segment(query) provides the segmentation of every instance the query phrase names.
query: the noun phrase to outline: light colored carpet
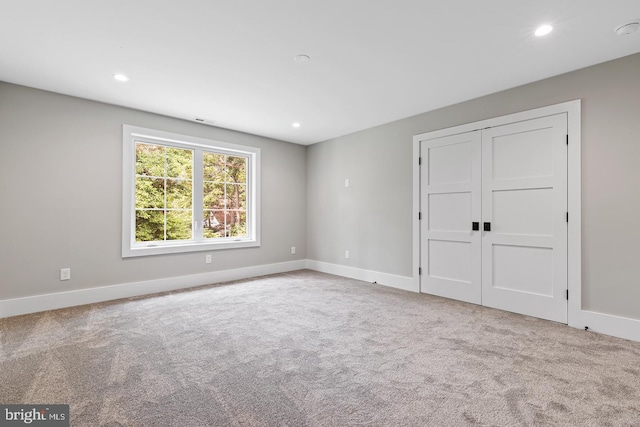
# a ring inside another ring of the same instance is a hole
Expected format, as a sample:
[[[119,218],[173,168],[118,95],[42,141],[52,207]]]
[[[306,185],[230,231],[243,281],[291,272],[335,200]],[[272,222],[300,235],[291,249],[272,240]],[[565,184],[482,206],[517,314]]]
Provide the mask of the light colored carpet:
[[[570,328],[559,324],[430,296],[410,293],[306,270],[197,289],[73,308],[0,320],[0,403],[69,403],[73,426],[523,426],[554,425],[601,426],[640,425],[640,344]]]

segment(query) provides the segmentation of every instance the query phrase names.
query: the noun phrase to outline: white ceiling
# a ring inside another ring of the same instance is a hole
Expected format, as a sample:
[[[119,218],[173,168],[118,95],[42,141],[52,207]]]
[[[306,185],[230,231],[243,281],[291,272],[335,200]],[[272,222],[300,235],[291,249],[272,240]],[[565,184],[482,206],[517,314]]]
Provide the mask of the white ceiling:
[[[620,37],[613,32],[618,25],[640,18],[639,0],[229,0],[0,0],[0,80],[191,120],[197,117],[212,120],[215,125],[301,144],[310,144],[640,51],[640,32]],[[542,39],[532,35],[540,23],[552,23],[555,31]],[[117,83],[111,78],[116,71],[129,75],[129,83]],[[296,54],[309,54],[311,62],[300,63],[293,61]],[[292,128],[293,121],[302,123],[299,129]]]

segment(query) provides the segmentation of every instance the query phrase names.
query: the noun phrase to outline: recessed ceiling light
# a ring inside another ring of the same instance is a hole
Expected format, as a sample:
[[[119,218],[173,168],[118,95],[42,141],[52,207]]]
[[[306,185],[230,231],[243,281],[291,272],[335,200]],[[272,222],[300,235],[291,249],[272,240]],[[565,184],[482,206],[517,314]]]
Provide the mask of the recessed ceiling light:
[[[298,54],[300,55],[296,55],[294,58],[295,61],[301,63],[309,62],[311,58],[308,55],[304,54]]]
[[[535,32],[535,35],[539,37],[542,36],[549,34],[553,29],[553,28],[551,25],[545,24],[538,27]]]
[[[126,75],[119,73],[115,74],[113,76],[114,79],[120,82],[125,82],[129,81],[129,79]]]
[[[292,127],[296,128],[300,128],[301,124],[298,122],[294,122],[292,125]]]

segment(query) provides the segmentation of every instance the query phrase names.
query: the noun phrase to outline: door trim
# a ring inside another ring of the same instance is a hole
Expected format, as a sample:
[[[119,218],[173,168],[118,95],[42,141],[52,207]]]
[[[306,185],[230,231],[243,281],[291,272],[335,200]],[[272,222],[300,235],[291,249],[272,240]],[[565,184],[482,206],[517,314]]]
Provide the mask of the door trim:
[[[420,292],[420,277],[419,273],[420,261],[420,220],[418,214],[420,210],[420,141],[427,139],[431,139],[454,135],[462,133],[564,113],[567,113],[567,130],[569,141],[568,147],[567,184],[568,196],[567,200],[569,217],[568,228],[567,264],[568,272],[567,282],[570,297],[568,303],[568,326],[583,328],[584,312],[581,305],[582,298],[581,291],[581,99],[567,102],[516,113],[415,135],[413,139],[413,212],[415,213],[413,223],[413,246],[414,286],[415,291]]]

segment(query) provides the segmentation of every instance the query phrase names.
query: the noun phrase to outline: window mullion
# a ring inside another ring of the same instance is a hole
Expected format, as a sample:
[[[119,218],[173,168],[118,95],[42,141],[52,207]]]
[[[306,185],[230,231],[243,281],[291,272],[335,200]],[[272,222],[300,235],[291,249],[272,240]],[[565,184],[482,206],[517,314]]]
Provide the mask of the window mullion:
[[[164,236],[163,240],[167,242],[167,218],[168,214],[167,201],[167,147],[163,147],[164,157],[164,165],[163,188],[163,214],[164,212],[163,218]]]
[[[246,202],[245,207],[246,229],[248,236],[254,236],[254,225],[253,196],[253,190],[254,186],[253,181],[253,168],[254,156],[250,155],[247,156],[246,165],[245,188]]]
[[[204,171],[203,150],[194,150],[193,163],[193,204],[193,235],[195,241],[203,241],[204,220],[203,216],[204,194]]]

